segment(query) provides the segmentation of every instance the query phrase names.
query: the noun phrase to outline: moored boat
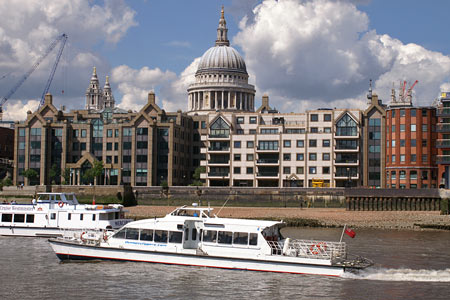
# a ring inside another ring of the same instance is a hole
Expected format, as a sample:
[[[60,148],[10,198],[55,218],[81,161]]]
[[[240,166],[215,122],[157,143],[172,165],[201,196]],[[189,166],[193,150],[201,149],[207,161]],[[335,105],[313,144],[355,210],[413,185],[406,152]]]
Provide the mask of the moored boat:
[[[146,262],[258,271],[339,276],[345,272],[365,268],[373,264],[370,260],[359,257],[350,258],[346,244],[342,242],[316,241],[284,238],[279,230],[286,225],[282,222],[225,218],[213,217],[211,208],[189,207],[184,206],[176,209],[165,217],[135,221],[127,224],[114,233],[88,232],[69,234],[49,241],[58,258],[62,260],[114,260]]]
[[[79,203],[74,193],[38,193],[37,199],[33,199],[31,204],[0,204],[0,235],[13,236],[28,236],[47,237],[62,236],[64,230],[107,230],[120,228],[124,225],[133,220],[124,218],[124,210],[121,204],[97,205],[79,204]]]

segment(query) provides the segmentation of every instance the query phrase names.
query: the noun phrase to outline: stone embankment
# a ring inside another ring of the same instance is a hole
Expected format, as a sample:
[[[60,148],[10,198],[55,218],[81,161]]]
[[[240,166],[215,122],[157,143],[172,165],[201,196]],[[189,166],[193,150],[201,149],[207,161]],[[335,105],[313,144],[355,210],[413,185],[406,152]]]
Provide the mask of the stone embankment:
[[[345,224],[354,228],[406,229],[411,230],[419,230],[424,228],[445,229],[450,229],[450,215],[442,215],[437,211],[349,211],[339,208],[269,208],[247,207],[226,207],[221,210],[219,217],[241,218],[285,220],[290,225],[299,226],[341,227]],[[176,208],[172,206],[137,206],[127,208],[129,217],[141,219],[146,218],[161,217]],[[218,213],[221,207],[214,207],[214,213]]]

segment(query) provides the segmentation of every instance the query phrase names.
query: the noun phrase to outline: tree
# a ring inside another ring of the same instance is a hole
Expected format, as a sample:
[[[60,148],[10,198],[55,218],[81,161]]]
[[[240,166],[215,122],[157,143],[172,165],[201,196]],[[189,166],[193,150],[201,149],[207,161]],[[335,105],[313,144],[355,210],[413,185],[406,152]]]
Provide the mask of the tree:
[[[36,170],[32,169],[28,169],[24,171],[23,170],[22,175],[28,179],[30,184],[31,184],[32,181],[38,177],[38,174]]]
[[[193,176],[194,181],[189,185],[194,186],[202,186],[203,184],[200,178],[202,173],[204,173],[206,172],[206,168],[204,166],[200,166],[195,169]]]
[[[61,175],[61,169],[55,164],[53,164],[49,172],[49,176],[50,178],[51,184],[55,184],[60,181],[59,180]]]
[[[71,184],[70,181],[70,170],[69,168],[65,168],[63,171],[64,183],[65,185],[70,184]]]

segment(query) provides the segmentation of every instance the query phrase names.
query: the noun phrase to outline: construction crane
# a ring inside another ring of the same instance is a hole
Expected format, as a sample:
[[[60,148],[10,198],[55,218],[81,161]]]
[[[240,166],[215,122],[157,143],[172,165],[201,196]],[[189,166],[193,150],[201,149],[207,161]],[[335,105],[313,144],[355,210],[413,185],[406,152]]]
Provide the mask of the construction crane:
[[[418,80],[416,80],[408,89],[405,93],[405,91],[407,82],[405,81],[404,81],[402,89],[402,92],[400,96],[400,100],[403,102],[405,102],[406,98],[411,95],[411,93],[413,89],[418,82]]]
[[[48,91],[54,76],[55,71],[61,56],[63,49],[68,38],[66,34],[62,34],[55,39],[49,46],[46,50],[37,60],[32,66],[20,79],[6,95],[0,101],[0,120],[1,118],[1,114],[3,111],[3,106],[5,103],[17,90],[27,79],[36,69],[41,63],[56,46],[60,42],[62,43],[58,52],[57,58],[53,66],[52,71],[48,80],[41,99],[40,105],[43,103],[44,97]]]

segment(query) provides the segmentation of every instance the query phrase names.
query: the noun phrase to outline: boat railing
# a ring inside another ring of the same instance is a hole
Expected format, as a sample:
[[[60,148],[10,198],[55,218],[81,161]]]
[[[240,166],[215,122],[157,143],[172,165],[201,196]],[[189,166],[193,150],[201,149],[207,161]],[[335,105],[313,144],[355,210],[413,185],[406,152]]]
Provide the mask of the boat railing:
[[[317,241],[313,240],[304,240],[292,239],[288,238],[283,241],[267,241],[272,251],[272,255],[286,256],[319,259],[335,260],[336,259],[345,258],[347,254],[346,251],[346,244],[343,242]]]

